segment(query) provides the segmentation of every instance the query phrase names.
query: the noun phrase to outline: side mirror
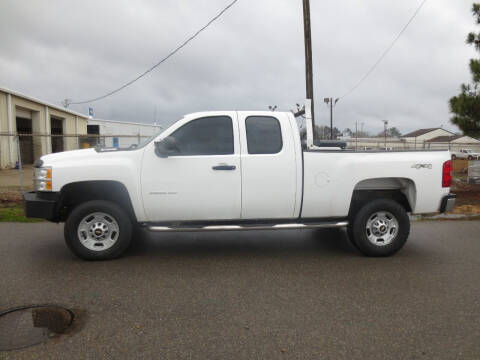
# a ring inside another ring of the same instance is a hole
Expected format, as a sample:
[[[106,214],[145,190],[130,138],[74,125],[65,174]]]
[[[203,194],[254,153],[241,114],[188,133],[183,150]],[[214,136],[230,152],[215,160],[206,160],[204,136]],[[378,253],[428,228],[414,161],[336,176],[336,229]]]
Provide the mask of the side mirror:
[[[158,142],[155,142],[155,151],[156,155],[162,158],[167,158],[168,156],[177,155],[181,152],[176,143],[175,137],[169,136]]]

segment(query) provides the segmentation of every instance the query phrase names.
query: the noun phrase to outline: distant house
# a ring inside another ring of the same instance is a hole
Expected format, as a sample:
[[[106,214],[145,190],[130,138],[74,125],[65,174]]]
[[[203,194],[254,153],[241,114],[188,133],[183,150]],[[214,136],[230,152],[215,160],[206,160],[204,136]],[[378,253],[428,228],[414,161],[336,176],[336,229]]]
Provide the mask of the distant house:
[[[427,147],[433,149],[447,148],[453,151],[457,151],[461,149],[471,149],[476,151],[480,150],[480,140],[475,139],[471,137],[464,135],[452,135],[448,136],[439,136],[426,141]]]
[[[428,128],[424,129],[420,129],[401,136],[402,139],[407,142],[422,142],[431,140],[435,138],[442,137],[448,137],[455,136],[455,134],[449,131],[442,128]]]

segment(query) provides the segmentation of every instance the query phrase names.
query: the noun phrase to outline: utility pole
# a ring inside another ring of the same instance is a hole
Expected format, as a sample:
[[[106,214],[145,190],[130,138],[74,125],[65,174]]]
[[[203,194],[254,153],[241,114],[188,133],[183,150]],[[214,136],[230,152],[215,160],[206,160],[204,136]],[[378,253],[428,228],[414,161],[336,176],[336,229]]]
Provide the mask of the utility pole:
[[[333,108],[337,103],[339,101],[339,97],[334,100],[333,98],[324,98],[324,102],[330,107],[330,139],[333,140]]]
[[[356,121],[355,124],[355,151],[357,151],[358,145],[358,121]]]
[[[313,139],[317,139],[316,133],[314,111],[313,79],[312,56],[311,33],[310,11],[310,7],[309,0],[303,0],[304,29],[305,55],[306,84],[306,98],[311,100],[311,110],[313,130]]]
[[[62,104],[66,110],[68,108],[72,101],[72,100],[67,98],[63,100],[62,99]]]
[[[386,148],[387,131],[388,120],[382,120],[384,124],[384,147]]]

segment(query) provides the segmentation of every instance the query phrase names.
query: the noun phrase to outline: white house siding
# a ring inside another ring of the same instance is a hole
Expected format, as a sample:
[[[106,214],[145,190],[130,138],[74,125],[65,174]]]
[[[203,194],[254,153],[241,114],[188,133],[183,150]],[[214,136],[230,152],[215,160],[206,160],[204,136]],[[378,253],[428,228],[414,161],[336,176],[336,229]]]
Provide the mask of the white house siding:
[[[450,142],[444,142],[440,143],[434,142],[429,143],[429,149],[448,149],[451,151],[459,151],[462,149],[471,149],[477,152],[480,152],[480,141],[476,139],[472,138],[468,136],[463,136]]]

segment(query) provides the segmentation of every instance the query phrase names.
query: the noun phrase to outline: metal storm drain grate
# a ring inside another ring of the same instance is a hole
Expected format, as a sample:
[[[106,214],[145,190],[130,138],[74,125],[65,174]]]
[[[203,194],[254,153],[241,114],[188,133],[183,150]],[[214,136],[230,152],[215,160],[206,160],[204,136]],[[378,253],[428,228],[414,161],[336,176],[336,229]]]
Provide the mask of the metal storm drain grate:
[[[57,335],[65,333],[72,323],[75,315],[69,310],[59,306],[49,305],[40,305],[38,306],[33,306],[14,308],[0,313],[0,351],[21,349],[44,342],[48,339]]]

